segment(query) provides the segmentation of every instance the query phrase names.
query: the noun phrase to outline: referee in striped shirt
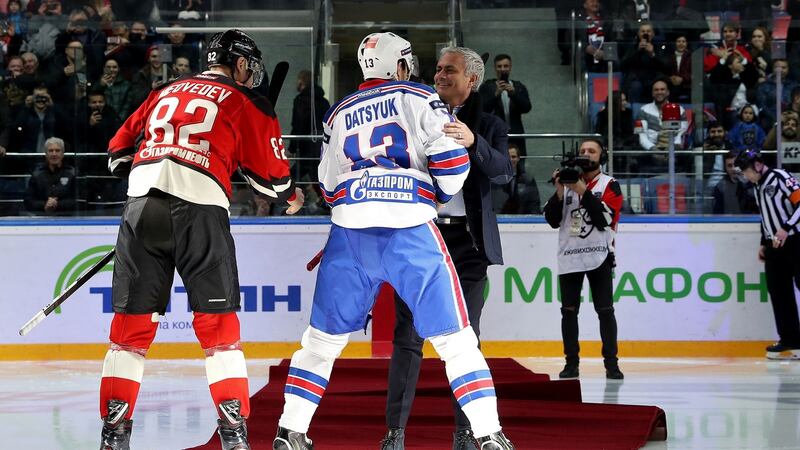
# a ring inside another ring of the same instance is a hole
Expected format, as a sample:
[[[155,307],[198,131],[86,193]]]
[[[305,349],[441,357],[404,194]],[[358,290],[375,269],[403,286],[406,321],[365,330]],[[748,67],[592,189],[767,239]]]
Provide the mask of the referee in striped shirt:
[[[762,236],[758,257],[765,265],[766,282],[772,306],[779,338],[778,342],[767,347],[767,359],[800,359],[800,321],[793,283],[800,287],[800,182],[790,173],[782,169],[768,168],[758,151],[746,150],[738,155],[735,163],[747,179],[755,185],[756,199],[760,211]]]

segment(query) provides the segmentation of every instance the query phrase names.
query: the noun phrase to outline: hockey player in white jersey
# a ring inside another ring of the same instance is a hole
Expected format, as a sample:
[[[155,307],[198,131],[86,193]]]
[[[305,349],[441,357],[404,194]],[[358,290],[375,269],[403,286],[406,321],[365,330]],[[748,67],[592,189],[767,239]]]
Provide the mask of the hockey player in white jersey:
[[[421,337],[429,339],[444,363],[453,392],[470,421],[479,450],[514,449],[501,430],[493,381],[469,322],[457,274],[441,235],[433,221],[438,207],[459,191],[470,170],[468,151],[443,133],[444,124],[455,121],[435,92],[427,86],[406,81],[413,67],[411,43],[392,33],[373,33],[363,39],[356,54],[365,79],[357,91],[333,105],[324,118],[323,154],[319,169],[320,188],[332,209],[332,226],[317,277],[310,324],[301,338],[302,348],[293,355],[285,388],[285,403],[273,447],[277,450],[297,450],[314,448],[306,434],[315,411],[325,391],[334,362],[347,343],[349,333],[364,328],[380,284],[387,281],[399,292],[413,314],[415,328]]]

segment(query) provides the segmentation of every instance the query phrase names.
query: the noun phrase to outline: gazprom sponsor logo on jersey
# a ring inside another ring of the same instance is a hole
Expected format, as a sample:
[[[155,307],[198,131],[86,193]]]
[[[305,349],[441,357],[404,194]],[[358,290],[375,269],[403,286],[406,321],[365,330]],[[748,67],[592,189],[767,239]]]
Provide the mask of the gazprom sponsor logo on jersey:
[[[348,112],[345,115],[345,121],[346,129],[349,130],[355,127],[360,126],[373,121],[384,119],[394,116],[398,116],[399,113],[395,105],[396,98],[390,98],[374,103],[370,103]]]
[[[155,147],[147,147],[139,152],[139,157],[144,160],[155,159],[167,156],[173,156],[186,161],[200,165],[207,169],[210,167],[209,158],[201,153],[195,152],[182,147],[164,146],[157,146]]]
[[[416,201],[417,181],[414,177],[394,174],[388,174],[377,176],[372,176],[366,170],[360,178],[349,181],[347,201],[348,204],[357,203],[368,201],[382,201],[412,203]]]

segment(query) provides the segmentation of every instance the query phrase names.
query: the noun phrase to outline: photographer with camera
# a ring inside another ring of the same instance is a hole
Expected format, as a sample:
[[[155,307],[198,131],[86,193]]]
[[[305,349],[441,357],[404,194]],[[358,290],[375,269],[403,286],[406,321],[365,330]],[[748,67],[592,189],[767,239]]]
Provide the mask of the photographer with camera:
[[[614,246],[615,233],[623,200],[622,192],[618,183],[614,178],[602,172],[601,165],[607,161],[608,155],[602,141],[592,138],[582,141],[577,155],[571,155],[562,162],[562,168],[554,171],[552,181],[557,189],[544,208],[545,219],[551,227],[559,229],[559,242],[558,265],[561,300],[561,325],[566,365],[559,374],[559,378],[577,378],[579,374],[578,316],[580,305],[580,298],[584,277],[588,278],[591,291],[593,306],[598,315],[606,377],[610,379],[623,379],[625,375],[619,370],[617,354],[617,326],[613,305],[612,278],[615,265]]]
[[[636,44],[630,47],[621,61],[621,70],[623,74],[623,90],[628,93],[628,97],[632,103],[648,102],[651,98],[647,89],[658,78],[669,72],[662,59],[657,55],[653,39],[655,33],[653,27],[650,23],[644,22],[639,27]]]
[[[53,101],[46,86],[40,85],[33,89],[33,94],[26,97],[25,106],[17,116],[13,128],[15,140],[14,148],[21,152],[29,152],[33,153],[43,148],[46,139],[59,133],[65,128],[63,115],[56,113]]]
[[[521,116],[531,111],[532,106],[527,87],[518,80],[511,80],[510,75],[512,67],[512,61],[510,56],[506,54],[498,54],[494,59],[494,66],[497,78],[484,81],[480,86],[479,91],[482,101],[484,111],[497,116],[509,125],[509,133],[525,133]],[[517,144],[521,156],[527,156],[525,140],[510,138],[508,142]]]

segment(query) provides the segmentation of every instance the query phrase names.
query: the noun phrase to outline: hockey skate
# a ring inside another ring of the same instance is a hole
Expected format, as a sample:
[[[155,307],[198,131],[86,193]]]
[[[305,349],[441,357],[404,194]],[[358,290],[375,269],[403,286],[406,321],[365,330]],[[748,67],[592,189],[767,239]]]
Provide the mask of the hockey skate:
[[[404,450],[404,428],[390,428],[385,437],[381,440],[380,445],[381,443],[380,450]]]
[[[240,411],[241,405],[239,400],[230,400],[220,403],[218,406],[222,418],[218,419],[218,433],[220,437],[223,450],[251,450],[247,438],[247,430],[245,418],[240,415]]]
[[[273,442],[273,450],[313,450],[313,442],[303,433],[296,432],[279,426],[278,429],[277,435]]]
[[[108,415],[105,417],[101,433],[101,443],[100,450],[130,450],[130,439],[132,428],[132,421],[124,419],[129,409],[129,403],[119,400],[108,400]]]
[[[479,450],[514,450],[514,446],[504,435],[501,431],[476,439]]]
[[[453,435],[453,443],[452,450],[476,450],[475,437],[470,429],[466,429],[457,431]]]
[[[767,354],[766,355],[767,359],[774,360],[800,360],[800,348],[787,346],[780,342],[776,342],[776,343],[767,347],[766,350]]]

